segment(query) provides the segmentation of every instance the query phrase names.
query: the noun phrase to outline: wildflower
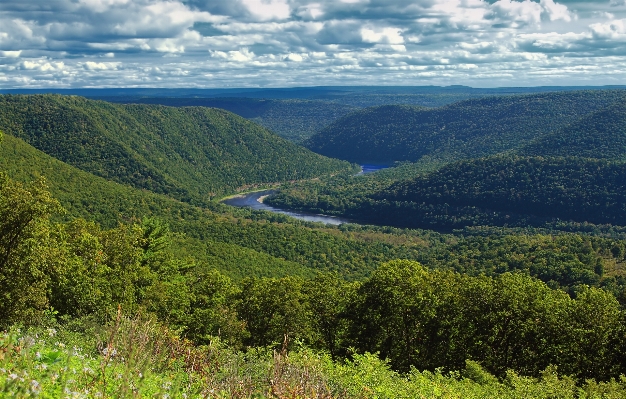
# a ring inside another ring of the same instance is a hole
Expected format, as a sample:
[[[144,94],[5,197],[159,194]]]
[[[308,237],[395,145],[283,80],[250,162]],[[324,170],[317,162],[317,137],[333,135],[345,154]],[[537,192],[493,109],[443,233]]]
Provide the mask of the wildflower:
[[[39,351],[35,353],[37,354],[35,355],[37,359],[41,359],[41,354]]]
[[[41,387],[38,381],[34,380],[32,380],[31,383],[31,391],[34,393],[38,393],[41,391]]]
[[[14,373],[11,373],[9,376],[10,379],[13,380],[17,379],[18,377],[18,375]]]
[[[57,331],[57,330],[53,328],[49,328],[47,329],[49,337],[54,337],[56,335]]]
[[[111,347],[107,347],[102,350],[103,355],[108,356],[106,355],[110,355],[110,357],[114,357],[117,353],[116,349]]]

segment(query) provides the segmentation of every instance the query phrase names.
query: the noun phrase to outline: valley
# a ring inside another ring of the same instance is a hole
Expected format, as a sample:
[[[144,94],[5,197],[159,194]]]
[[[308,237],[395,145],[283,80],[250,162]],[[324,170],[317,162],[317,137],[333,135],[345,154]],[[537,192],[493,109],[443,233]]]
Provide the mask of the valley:
[[[451,397],[541,398],[556,390],[564,397],[620,397],[625,393],[626,357],[626,90],[619,88],[577,88],[481,89],[432,87],[418,88],[368,87],[193,91],[90,90],[61,94],[0,94],[0,328],[0,366],[7,370],[29,370],[55,394],[61,390],[51,376],[67,367],[93,370],[64,384],[83,390],[90,378],[115,391],[115,374],[146,375],[131,382],[147,396],[162,395],[166,379],[181,381],[178,392],[208,398],[207,385],[224,397],[288,397],[277,392],[306,379],[331,397],[360,398],[362,386],[378,386],[411,398],[436,384]],[[84,347],[82,363],[56,344]],[[0,381],[0,393],[31,389],[16,383]],[[229,381],[245,381],[249,393],[235,394]],[[103,348],[116,348],[130,361],[121,362]],[[30,335],[45,338],[24,346]],[[308,391],[296,397],[320,397]]]

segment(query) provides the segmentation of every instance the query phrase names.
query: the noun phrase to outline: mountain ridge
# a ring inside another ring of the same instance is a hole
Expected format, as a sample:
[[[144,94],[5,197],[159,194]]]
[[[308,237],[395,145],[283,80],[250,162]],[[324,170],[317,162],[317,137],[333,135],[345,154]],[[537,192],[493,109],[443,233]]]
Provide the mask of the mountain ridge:
[[[439,162],[450,162],[462,159],[477,158],[513,150],[537,138],[557,130],[588,114],[609,106],[625,98],[626,91],[618,90],[601,91],[577,91],[508,96],[498,96],[467,100],[433,109],[428,109],[399,105],[368,108],[351,114],[335,122],[305,142],[308,148],[321,154],[354,162],[371,162],[392,163],[396,161],[416,162],[423,158]]]

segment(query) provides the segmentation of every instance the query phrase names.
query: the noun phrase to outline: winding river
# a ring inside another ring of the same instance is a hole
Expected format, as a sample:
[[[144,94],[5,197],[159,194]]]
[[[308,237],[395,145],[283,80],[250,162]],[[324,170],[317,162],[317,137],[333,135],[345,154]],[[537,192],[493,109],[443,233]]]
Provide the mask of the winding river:
[[[238,207],[248,207],[257,210],[263,210],[286,215],[305,221],[316,222],[320,222],[333,225],[339,225],[345,223],[350,223],[351,221],[347,219],[319,214],[315,214],[297,211],[285,210],[270,206],[263,203],[263,199],[274,192],[274,190],[264,190],[235,196],[227,199],[222,202],[228,205]],[[359,174],[371,173],[388,167],[384,165],[361,164],[362,171]]]

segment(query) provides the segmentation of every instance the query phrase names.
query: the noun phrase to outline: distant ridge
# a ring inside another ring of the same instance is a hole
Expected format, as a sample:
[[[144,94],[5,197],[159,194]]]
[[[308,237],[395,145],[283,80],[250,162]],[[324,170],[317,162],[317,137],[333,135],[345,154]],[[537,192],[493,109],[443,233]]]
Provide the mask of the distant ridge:
[[[559,156],[573,156],[602,159],[621,160],[626,159],[626,101],[622,100],[611,106],[588,115],[557,131],[539,138],[523,147],[517,152],[522,155]]]
[[[48,94],[53,93],[67,95],[77,95],[87,97],[122,96],[169,97],[238,97],[261,98],[310,98],[314,96],[351,92],[362,93],[366,92],[389,93],[425,93],[437,91],[442,92],[474,92],[482,95],[516,93],[532,93],[566,91],[617,89],[626,89],[626,85],[596,86],[554,86],[520,87],[476,88],[460,85],[453,85],[449,86],[329,86],[266,88],[56,88],[18,89],[0,89],[0,94]]]
[[[626,91],[618,90],[586,91],[557,92],[511,96],[496,96],[468,100],[433,109],[397,105],[374,107],[355,112],[337,121],[309,140],[306,145],[314,151],[324,155],[356,162],[373,162],[390,163],[394,161],[417,161],[426,156],[435,161],[451,162],[455,160],[488,156],[520,147],[537,138],[562,128],[581,117],[609,106],[625,98]]]

